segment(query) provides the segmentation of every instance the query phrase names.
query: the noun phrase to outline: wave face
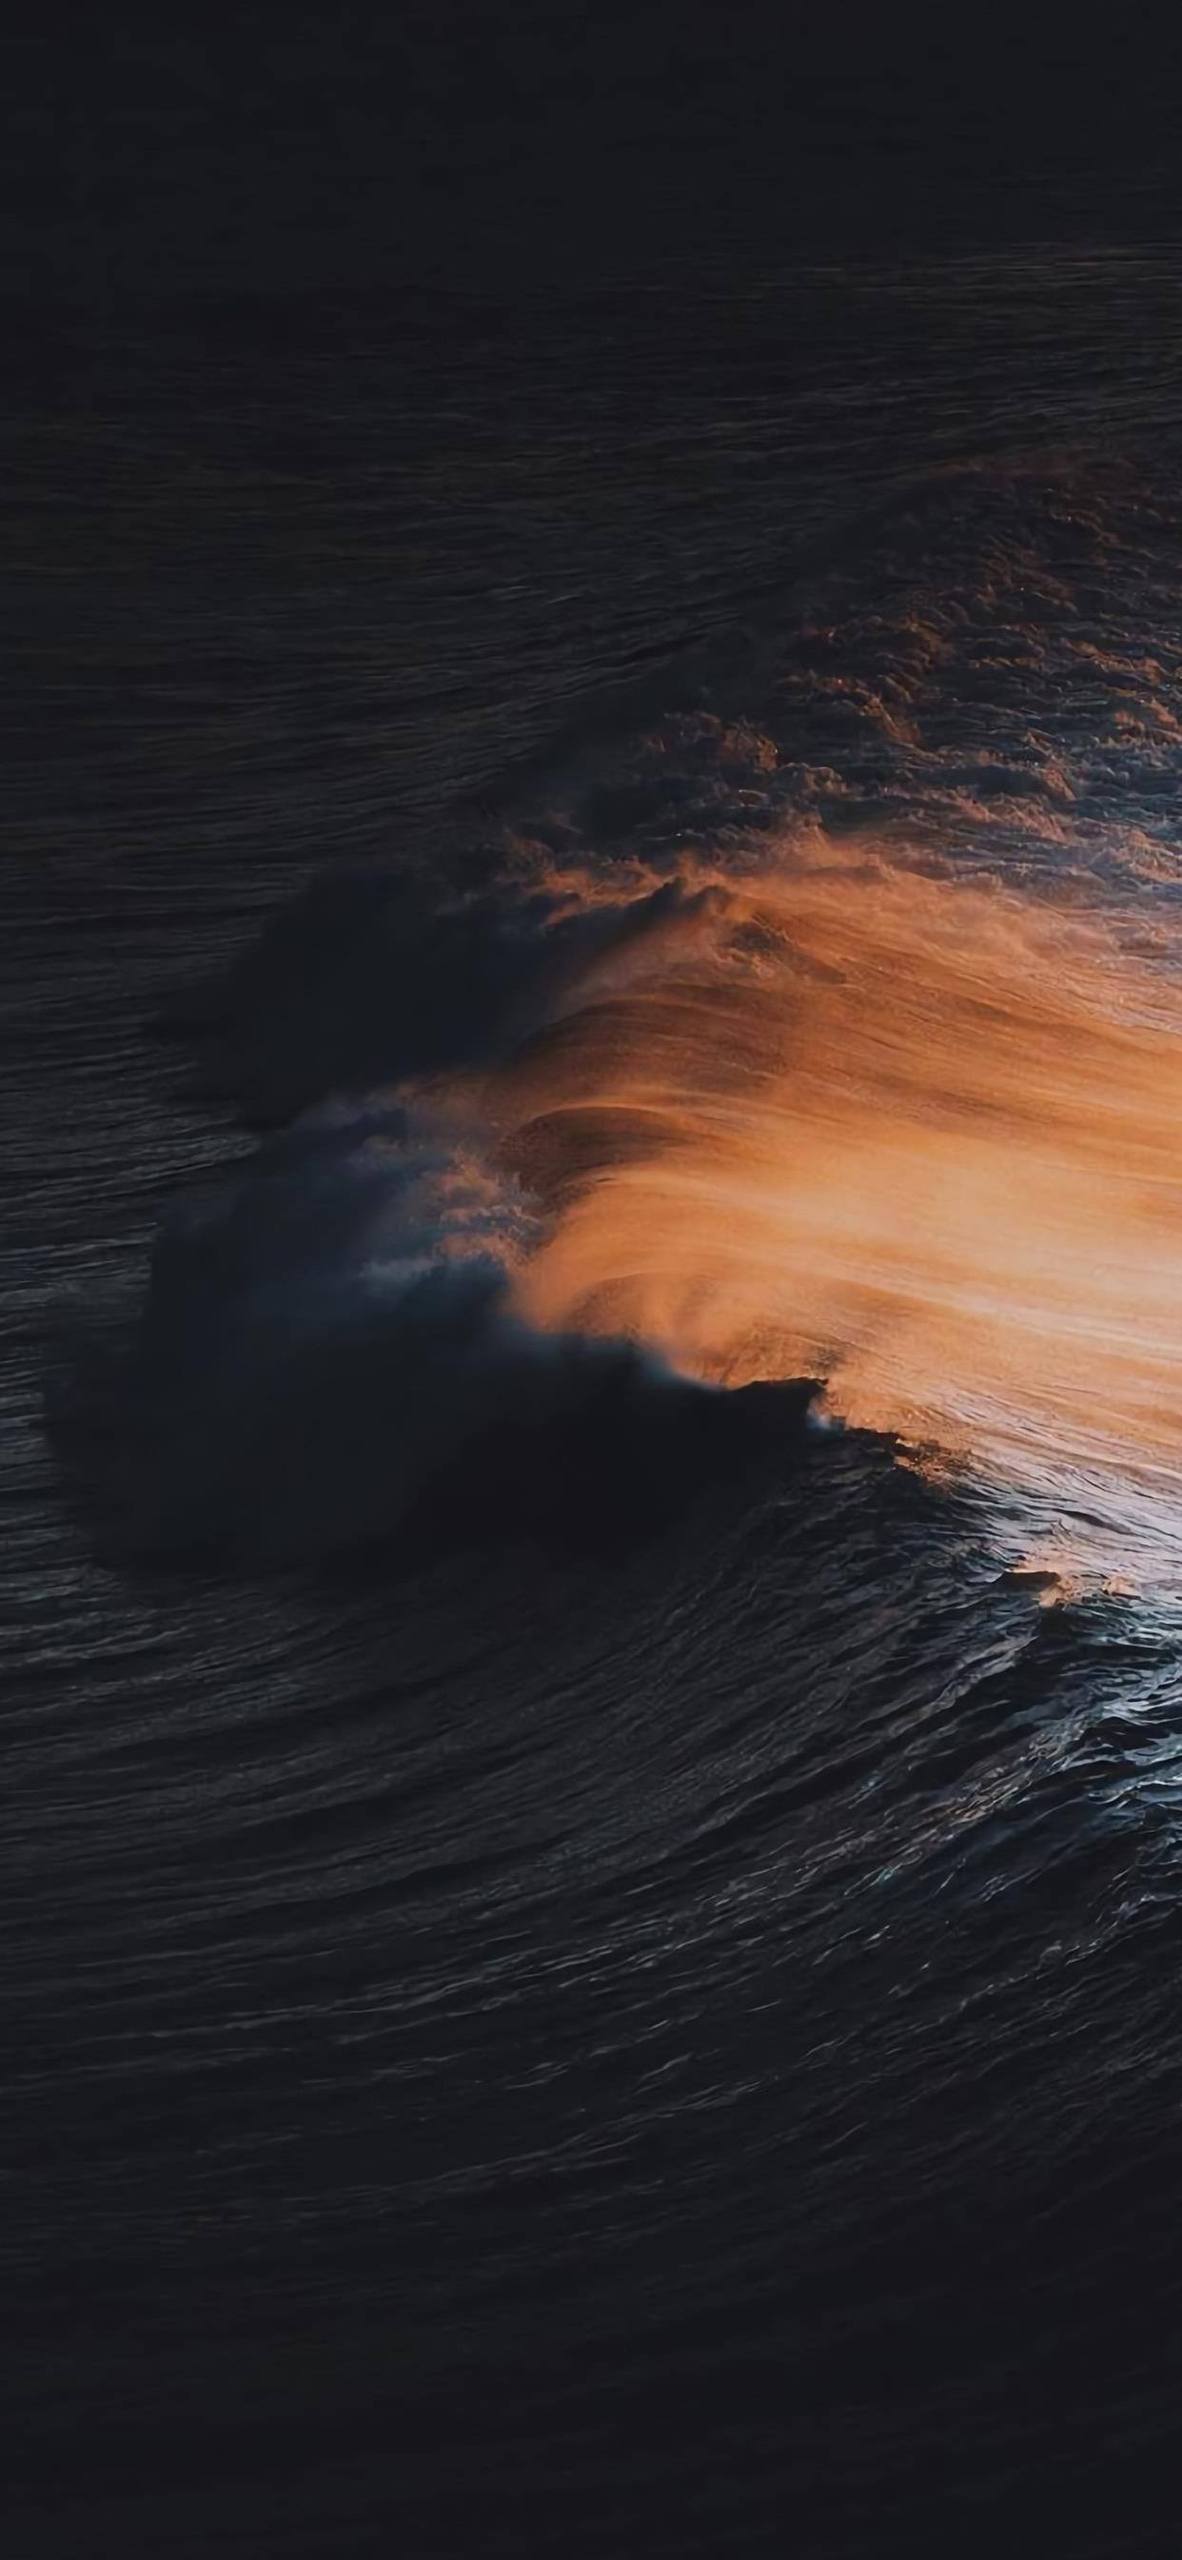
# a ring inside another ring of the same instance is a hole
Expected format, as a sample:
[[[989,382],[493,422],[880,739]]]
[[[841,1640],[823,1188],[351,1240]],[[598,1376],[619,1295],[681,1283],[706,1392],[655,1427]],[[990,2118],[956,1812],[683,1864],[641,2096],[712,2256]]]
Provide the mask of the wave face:
[[[696,859],[673,907],[638,887],[636,912],[646,920],[569,991],[547,1030],[492,1076],[479,1097],[504,1157],[553,1209],[550,1230],[523,1262],[516,1301],[540,1325],[622,1334],[657,1347],[678,1370],[722,1384],[825,1372],[832,1409],[847,1421],[905,1434],[992,1465],[1031,1491],[1082,1476],[1165,1488],[1163,1535],[1182,1428],[1176,1307],[1181,1240],[1175,1142],[1182,1096],[1182,1035],[1176,986],[1073,912],[891,866],[866,843],[842,859],[773,839],[758,870],[708,874]]]
[[[845,1419],[936,1444],[1048,1503],[1112,1512],[1109,1564],[1176,1580],[1172,1519],[1179,1450],[1179,962],[1168,800],[1179,776],[1175,615],[1145,631],[1153,559],[1121,527],[1153,506],[1150,491],[1021,473],[947,491],[883,546],[895,591],[874,613],[838,579],[789,634],[771,636],[742,716],[706,707],[658,727],[583,794],[556,793],[568,872],[548,866],[556,900],[608,902],[629,874],[631,930],[556,1000],[548,1029],[492,1074],[480,1098],[514,1167],[535,1172],[556,1220],[521,1282],[522,1301],[539,1320],[635,1333],[692,1373],[723,1382],[822,1370]],[[615,793],[613,861],[571,874],[572,839],[584,861]],[[929,561],[950,519],[961,558],[933,596]],[[884,767],[874,815],[848,772],[870,752]],[[836,709],[853,749],[835,774],[819,764]],[[634,850],[626,813],[630,787],[643,813]]]
[[[1089,2556],[1170,2553],[1179,2319],[1179,1203],[1182,641],[1173,289],[1157,255],[932,264],[864,279],[668,279],[513,346],[513,429],[487,414],[485,320],[357,357],[354,425],[341,424],[341,347],[191,357],[178,322],[153,426],[156,515],[139,536],[131,446],[116,493],[117,542],[66,584],[71,631],[108,591],[123,640],[94,787],[54,811],[56,857],[22,914],[30,991],[20,1053],[22,1211],[5,1275],[9,1629],[21,1645],[3,1872],[14,2025],[4,2160],[20,2199],[6,2255],[13,2548],[208,2553],[897,2553],[999,2542]],[[156,665],[162,546],[189,609],[183,665]],[[456,440],[454,557],[440,528],[439,418]],[[210,525],[190,462],[195,404],[220,476]],[[120,453],[125,350],[91,404]],[[704,295],[728,376],[701,358]],[[63,961],[62,879],[82,921]],[[382,583],[397,551],[416,611]]]
[[[730,664],[696,669],[692,705],[620,733],[546,776],[483,855],[481,885],[431,901],[402,887],[366,896],[361,960],[347,942],[326,1004],[310,1003],[315,1059],[337,1119],[307,1118],[223,1217],[248,1248],[208,1317],[224,1353],[245,1298],[264,1367],[283,1343],[282,1404],[300,1396],[288,1335],[345,1338],[357,1374],[357,1327],[386,1309],[387,1362],[402,1374],[373,1466],[408,1494],[493,1417],[508,1432],[531,1368],[558,1380],[546,1344],[629,1343],[676,1377],[718,1387],[822,1376],[832,1418],[899,1436],[928,1467],[962,1463],[999,1496],[1001,1546],[1017,1562],[1013,1497],[1026,1504],[1029,1552],[1046,1565],[1180,1592],[1173,1490],[1182,1444],[1182,1383],[1177,1332],[1182,1025],[1169,827],[1182,764],[1174,627],[1143,624],[1177,528],[1145,480],[1026,468],[951,475],[883,528],[859,577],[840,570],[763,623]],[[207,1300],[206,1247],[172,1237],[166,1267]],[[211,1503],[229,1518],[241,1478],[241,1432]],[[179,1368],[193,1382],[192,1327],[182,1331]],[[162,1262],[152,1305],[157,1331],[169,1289]]]

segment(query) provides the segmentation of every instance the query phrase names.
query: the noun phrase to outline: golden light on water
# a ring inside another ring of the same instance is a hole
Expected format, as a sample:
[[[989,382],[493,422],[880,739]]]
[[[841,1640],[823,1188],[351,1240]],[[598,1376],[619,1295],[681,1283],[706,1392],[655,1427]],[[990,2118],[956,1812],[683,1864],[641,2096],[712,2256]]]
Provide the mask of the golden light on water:
[[[1182,1016],[1170,982],[1093,918],[992,886],[972,887],[869,859],[796,862],[736,879],[713,873],[651,930],[567,989],[554,1022],[495,1077],[486,1097],[504,1154],[549,1201],[553,1225],[519,1276],[520,1304],[534,1323],[637,1336],[689,1373],[720,1382],[823,1372],[834,1409],[848,1421],[924,1439],[1034,1481],[1050,1466],[1142,1470],[1168,1488],[1182,1454],[1182,1162]]]

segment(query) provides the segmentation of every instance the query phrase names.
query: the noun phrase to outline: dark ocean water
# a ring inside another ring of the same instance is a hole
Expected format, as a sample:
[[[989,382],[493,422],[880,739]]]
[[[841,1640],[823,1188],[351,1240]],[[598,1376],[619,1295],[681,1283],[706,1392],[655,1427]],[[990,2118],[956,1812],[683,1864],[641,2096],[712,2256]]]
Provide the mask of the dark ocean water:
[[[28,330],[4,471],[21,653],[8,803],[19,837],[8,905],[4,1427],[7,2491],[12,2553],[893,2552],[1171,2552],[1182,2279],[1178,2168],[1182,1639],[1176,1478],[1136,1482],[1091,1445],[1016,1471],[917,1472],[883,1431],[810,1431],[791,1391],[720,1398],[673,1422],[640,1352],[555,1400],[522,1368],[406,1318],[409,1289],[437,1285],[443,1227],[404,1207],[405,1077],[506,1050],[498,955],[514,848],[567,876],[743,863],[792,836],[860,846],[874,827],[952,877],[1104,916],[1117,950],[1147,939],[1168,1015],[1178,966],[1182,692],[1182,307],[1173,248],[1014,247],[795,266],[672,258],[588,287],[160,304]],[[479,889],[472,948],[430,921]]]

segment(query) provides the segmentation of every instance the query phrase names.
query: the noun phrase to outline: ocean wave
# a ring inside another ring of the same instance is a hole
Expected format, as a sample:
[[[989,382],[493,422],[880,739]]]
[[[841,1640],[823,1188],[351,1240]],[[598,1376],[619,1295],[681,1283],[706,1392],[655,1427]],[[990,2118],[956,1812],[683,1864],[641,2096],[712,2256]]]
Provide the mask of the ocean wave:
[[[422,590],[390,630],[409,367],[361,420],[336,512],[309,465],[276,497],[278,412],[342,454],[340,361],[293,375],[269,347],[249,417],[217,374],[220,473],[211,498],[186,467],[144,516],[136,470],[94,575],[44,589],[68,618],[111,585],[130,635],[101,704],[103,798],[73,784],[26,948],[66,958],[31,978],[20,1057],[22,1198],[48,1214],[44,1246],[15,1222],[7,1307],[26,1365],[9,1410],[9,1641],[20,1645],[3,1859],[13,1992],[8,2313],[17,2348],[9,2491],[19,2548],[491,2549],[665,2552],[782,2551],[786,2530],[840,2554],[1032,2531],[1077,2554],[1169,2548],[1175,2330],[1179,1619],[1169,1602],[1173,1462],[1132,1501],[1125,1415],[1157,1285],[1166,1383],[1176,910],[1176,521],[1165,445],[1137,467],[1074,455],[930,475],[799,560],[824,498],[964,439],[966,415],[1026,434],[1035,340],[1076,419],[1123,427],[1168,410],[1160,267],[1096,295],[1033,256],[1017,278],[867,279],[843,344],[853,403],[819,402],[815,460],[788,396],[728,414],[738,506],[694,437],[719,400],[695,271],[676,362],[590,320],[585,378],[549,345],[469,479],[431,428]],[[752,604],[741,644],[709,647],[466,812],[448,794],[568,703],[793,556],[795,588]],[[832,286],[792,321],[756,281],[787,366],[831,390]],[[140,1018],[182,971],[200,1088],[176,1092]],[[217,989],[196,985],[315,858],[372,864],[296,900]],[[48,1304],[69,1312],[52,1479],[35,1428]],[[221,655],[242,543],[299,586],[252,586],[238,658]],[[1152,1186],[1142,1201],[1115,1162],[1139,1094]],[[1018,1283],[1001,1204],[1057,1249]],[[183,684],[155,666],[189,573]],[[926,351],[905,399],[884,294]],[[816,1347],[830,1399],[764,1381]],[[638,386],[607,462],[599,388]],[[1024,313],[1020,361],[994,371],[999,307]],[[965,1261],[981,1255],[1008,1324],[966,1298]],[[835,1423],[896,1409],[907,1395],[912,1440]],[[174,398],[177,456],[192,452],[193,381]],[[472,562],[499,598],[470,641]],[[633,461],[633,425],[653,402],[662,440]],[[676,1184],[694,1172],[702,1211],[679,1231]]]
[[[534,1446],[537,1432],[585,1431],[597,1399],[623,1417],[757,1382],[826,1379],[830,1412],[1025,1491],[1044,1525],[1055,1499],[1078,1523],[1050,1548],[1056,1567],[1177,1577],[1168,1487],[1182,1451],[1182,1370],[1174,1338],[1180,1226],[1172,1159],[1182,1091],[1175,904],[1166,890],[1147,906],[1144,866],[1113,756],[1156,793],[1174,737],[1162,693],[1182,667],[1165,628],[1130,630],[1164,512],[1124,470],[1087,484],[1077,471],[967,475],[882,525],[879,552],[749,638],[743,664],[696,671],[694,703],[603,738],[540,778],[438,886],[371,875],[314,887],[272,927],[218,1001],[215,1071],[257,1117],[281,1124],[249,1168],[165,1228],[127,1389],[123,1503],[157,1538],[277,1554],[389,1533],[466,1458],[481,1481],[523,1484],[563,1465]],[[846,803],[873,742],[878,820]]]

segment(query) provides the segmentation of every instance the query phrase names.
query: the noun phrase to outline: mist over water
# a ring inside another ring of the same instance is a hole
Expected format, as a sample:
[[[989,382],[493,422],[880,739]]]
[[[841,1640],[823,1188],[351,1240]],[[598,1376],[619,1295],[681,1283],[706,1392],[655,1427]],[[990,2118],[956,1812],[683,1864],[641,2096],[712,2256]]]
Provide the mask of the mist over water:
[[[655,1346],[679,1369],[721,1384],[824,1372],[832,1410],[846,1420],[936,1443],[1068,1499],[1071,1470],[1167,1482],[1179,1459],[1177,1126],[1182,1099],[1182,1036],[1175,985],[1069,910],[888,866],[866,845],[846,860],[771,846],[762,872],[687,888],[667,921],[599,967],[481,1097],[508,1159],[553,1205],[553,1223],[518,1277],[517,1302],[539,1323],[621,1333]]]

